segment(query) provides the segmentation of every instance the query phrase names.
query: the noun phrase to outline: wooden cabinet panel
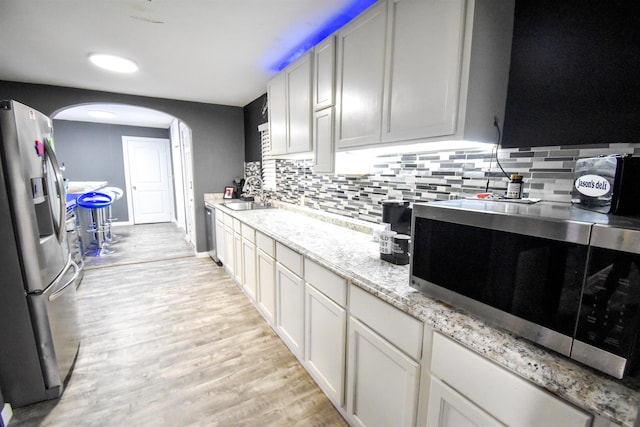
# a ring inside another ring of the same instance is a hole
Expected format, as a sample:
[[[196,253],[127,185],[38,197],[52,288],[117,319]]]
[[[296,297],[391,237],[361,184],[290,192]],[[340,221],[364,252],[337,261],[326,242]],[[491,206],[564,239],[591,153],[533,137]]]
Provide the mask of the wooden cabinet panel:
[[[337,79],[336,100],[336,143],[338,148],[347,148],[380,142],[383,97],[385,50],[387,23],[386,2],[380,2],[367,10],[356,19],[341,29],[338,33]]]
[[[335,53],[336,37],[331,35],[314,47],[314,59],[313,63],[314,67],[313,80],[313,98],[314,110],[318,111],[334,105],[335,97]]]
[[[257,301],[258,307],[270,324],[275,325],[275,259],[261,249],[258,249],[256,254],[257,262]]]
[[[304,275],[305,281],[324,294],[342,307],[347,307],[347,280],[315,262],[305,258],[304,261]]]
[[[286,153],[287,147],[287,112],[286,77],[285,73],[281,72],[268,82],[267,88],[268,98],[269,132],[271,143],[271,154],[282,154]]]
[[[216,219],[216,247],[218,259],[224,264],[226,262],[225,249],[226,249],[225,242],[225,234],[223,221]],[[217,211],[218,215],[221,211]]]
[[[498,366],[474,352],[435,332],[433,338],[431,369],[432,375],[437,377],[491,416],[508,425],[531,426],[552,425],[574,427],[586,427],[592,424],[592,416],[555,397],[546,391]],[[439,410],[429,406],[429,412]]]
[[[335,155],[334,132],[334,108],[330,107],[323,110],[315,112],[313,118],[313,142],[314,152],[313,169],[314,173],[333,173],[335,170]]]
[[[275,270],[276,274],[276,315],[275,319],[276,331],[295,356],[301,359],[303,358],[304,308],[304,282],[302,278],[295,274],[277,261]]]
[[[276,258],[279,263],[283,265],[296,275],[301,276],[303,275],[303,257],[295,251],[280,243],[276,241]]]
[[[248,239],[242,237],[242,272],[243,288],[252,300],[256,300],[257,285],[256,268],[256,249],[255,244]]]
[[[361,426],[404,426],[411,427],[415,425],[417,413],[418,389],[420,367],[421,366],[359,321],[351,317],[349,324],[347,411],[351,424]]]
[[[427,426],[432,427],[499,427],[503,425],[471,402],[437,379],[433,378],[431,384],[429,399],[429,408]]]
[[[312,145],[311,128],[312,124],[311,75],[312,69],[311,67],[312,57],[310,52],[301,57],[293,64],[285,70],[287,77],[288,140],[287,153],[297,153],[308,152],[312,150]]]
[[[343,406],[344,402],[345,362],[346,340],[346,321],[347,317],[346,310],[332,301],[308,283],[305,286],[305,364],[310,373],[328,397],[338,406]]]
[[[416,360],[421,359],[423,333],[424,323],[414,318],[354,285],[350,286],[350,309],[351,315],[359,319],[396,346]]]
[[[465,0],[390,0],[389,18],[388,53],[385,94],[385,110],[383,124],[382,141],[398,141],[455,134],[460,86],[463,40],[465,20]]]

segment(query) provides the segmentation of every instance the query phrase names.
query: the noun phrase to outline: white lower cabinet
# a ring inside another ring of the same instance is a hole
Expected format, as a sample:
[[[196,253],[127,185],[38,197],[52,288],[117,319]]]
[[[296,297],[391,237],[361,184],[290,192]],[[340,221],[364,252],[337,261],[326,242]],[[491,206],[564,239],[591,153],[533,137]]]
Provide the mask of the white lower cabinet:
[[[504,425],[436,378],[432,378],[429,399],[429,416],[427,426],[448,427],[477,427],[484,426],[491,427]]]
[[[407,426],[412,427],[416,425],[419,396],[420,368],[424,330],[423,323],[356,286],[351,284],[349,304],[350,311],[348,349],[347,382],[347,415],[351,424],[361,426]]]
[[[275,268],[276,278],[276,315],[275,319],[276,331],[281,338],[296,357],[302,358],[303,343],[304,301],[304,280],[278,261]]]
[[[346,361],[347,321],[346,298],[347,285],[346,280],[313,262],[305,258],[305,333],[304,337],[305,343],[304,361],[306,369],[333,403],[338,407],[344,407]]]
[[[256,256],[257,279],[256,300],[259,310],[266,319],[271,325],[275,325],[275,245],[274,240],[259,232],[256,232],[256,243],[257,247]]]
[[[565,402],[539,387],[517,376],[470,350],[438,333],[434,333],[431,360],[431,387],[429,393],[427,416],[427,426],[474,425],[560,426],[567,427],[587,427],[592,425],[593,416]]]
[[[225,224],[224,229],[224,266],[226,270],[232,278],[235,278],[235,262],[234,239],[234,232],[232,227]]]
[[[262,233],[240,223],[235,224],[230,215],[222,215],[216,226],[221,231],[223,250],[220,255],[230,275],[242,279],[239,283],[265,318],[331,401],[352,426],[409,427],[521,426],[612,427],[606,420],[592,416],[425,325],[420,321],[311,260]]]
[[[216,213],[216,225],[215,223],[216,231],[216,249],[218,258],[220,262],[225,263],[225,232],[224,227],[223,218],[224,213],[218,210]],[[217,218],[220,217],[220,219]]]
[[[257,288],[256,265],[256,249],[255,244],[248,240],[243,238],[242,243],[242,252],[243,264],[242,269],[243,287],[246,293],[255,301],[256,299]]]
[[[243,273],[242,244],[242,236],[238,233],[234,233],[233,241],[234,261],[234,279],[238,285],[242,286],[243,280],[242,273]]]
[[[420,365],[362,323],[352,317],[349,321],[348,377],[347,415],[353,425],[373,427],[400,426],[414,426],[416,421]]]

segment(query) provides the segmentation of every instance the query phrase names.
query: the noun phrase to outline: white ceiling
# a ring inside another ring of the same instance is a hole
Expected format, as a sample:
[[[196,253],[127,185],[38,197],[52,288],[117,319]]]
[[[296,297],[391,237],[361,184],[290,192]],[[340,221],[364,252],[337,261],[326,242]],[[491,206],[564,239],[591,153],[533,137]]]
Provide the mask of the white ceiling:
[[[277,72],[272,68],[295,49],[296,45],[355,0],[57,0],[0,0],[0,80],[34,83],[243,107],[266,92],[267,81]],[[90,53],[104,53],[124,56],[138,63],[140,70],[132,75],[115,74],[96,68],[87,60]]]

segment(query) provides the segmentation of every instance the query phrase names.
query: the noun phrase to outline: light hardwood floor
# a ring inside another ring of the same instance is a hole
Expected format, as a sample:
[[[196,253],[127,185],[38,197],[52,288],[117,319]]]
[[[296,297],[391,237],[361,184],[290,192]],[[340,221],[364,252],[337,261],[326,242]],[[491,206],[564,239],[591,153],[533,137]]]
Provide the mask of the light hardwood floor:
[[[228,275],[208,258],[196,258],[176,227],[162,224],[130,227],[121,231],[140,248],[155,251],[155,257],[149,257],[149,253],[91,261],[78,291],[83,331],[80,352],[68,386],[60,399],[16,409],[10,426],[132,426],[345,426],[345,421]],[[124,238],[118,245],[127,244]]]

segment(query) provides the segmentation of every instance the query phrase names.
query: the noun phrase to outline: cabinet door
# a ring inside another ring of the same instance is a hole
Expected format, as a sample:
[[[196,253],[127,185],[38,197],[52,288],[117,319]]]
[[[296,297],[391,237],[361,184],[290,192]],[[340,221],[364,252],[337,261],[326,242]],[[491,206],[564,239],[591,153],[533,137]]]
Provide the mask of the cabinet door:
[[[334,105],[335,99],[335,36],[330,36],[314,47],[314,54],[313,95],[314,110],[318,111]]]
[[[432,377],[429,397],[427,426],[432,427],[455,427],[504,426],[502,424],[476,406],[471,402],[437,379]]]
[[[287,102],[286,87],[286,76],[285,72],[281,72],[268,82],[267,88],[268,96],[269,132],[271,143],[271,154],[285,154],[287,149],[287,111],[286,106]]]
[[[275,260],[269,255],[258,248],[257,253],[257,301],[259,309],[268,321],[273,325],[275,324]]]
[[[344,401],[345,357],[346,335],[346,310],[332,301],[308,283],[305,286],[305,365],[312,376],[328,397],[338,406],[343,407]]]
[[[350,317],[349,324],[347,413],[352,424],[362,426],[415,426],[417,411],[419,376],[420,368],[418,364],[356,319]]]
[[[235,275],[235,266],[234,237],[234,233],[232,228],[225,225],[224,230],[225,264],[224,262],[225,269],[234,279]]]
[[[543,426],[586,427],[592,425],[593,416],[569,404],[543,389],[484,358],[483,356],[438,333],[433,333],[431,360],[431,374],[444,382],[449,386],[492,417],[507,425],[528,426],[532,427]]]
[[[311,64],[312,60],[311,51],[300,58],[293,64],[286,69],[287,93],[288,140],[287,153],[293,153],[310,152],[312,148],[311,128],[312,124],[311,117],[312,108],[311,89]]]
[[[383,120],[382,142],[396,141],[455,134],[460,85],[465,14],[465,0],[390,0],[387,72],[385,78],[385,102]]]
[[[276,331],[295,356],[302,359],[303,340],[304,310],[304,284],[303,279],[292,272],[278,262],[276,262]]]
[[[337,82],[336,97],[336,141],[338,148],[347,148],[380,142],[383,100],[385,49],[387,21],[386,12],[387,3],[383,1],[373,6],[338,32]]]
[[[241,286],[243,282],[242,275],[243,270],[242,249],[242,236],[238,233],[234,233],[233,245],[234,255],[234,277],[237,284]]]
[[[335,148],[334,143],[334,133],[333,106],[314,113],[313,134],[314,158],[313,173],[334,173]]]
[[[242,246],[243,272],[242,276],[244,289],[251,299],[256,300],[256,249],[255,244],[244,238],[242,240]]]
[[[225,239],[224,241],[225,234],[223,222],[216,220],[216,245],[217,255],[219,259],[223,264],[226,262],[225,251]]]

